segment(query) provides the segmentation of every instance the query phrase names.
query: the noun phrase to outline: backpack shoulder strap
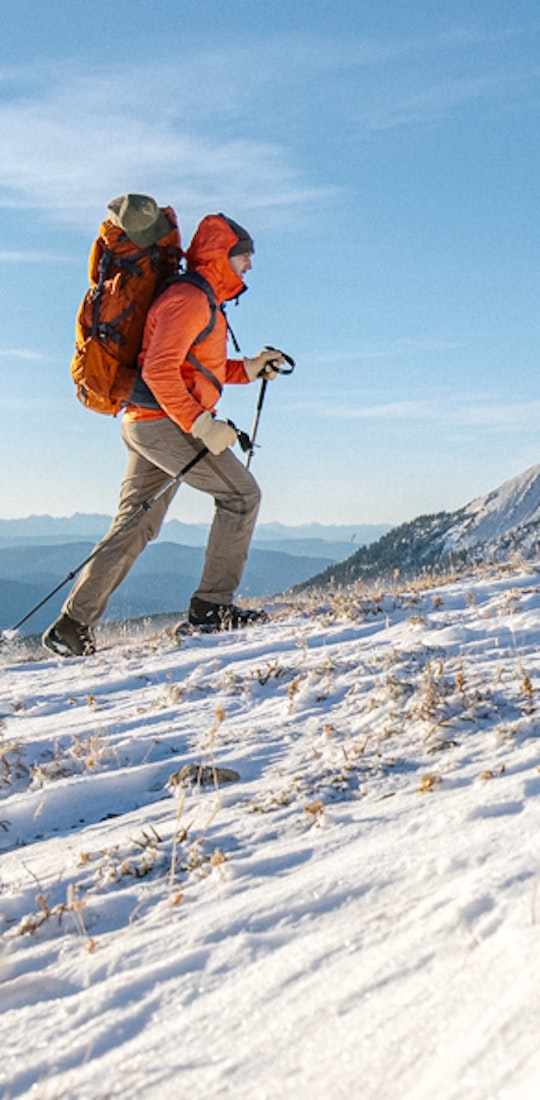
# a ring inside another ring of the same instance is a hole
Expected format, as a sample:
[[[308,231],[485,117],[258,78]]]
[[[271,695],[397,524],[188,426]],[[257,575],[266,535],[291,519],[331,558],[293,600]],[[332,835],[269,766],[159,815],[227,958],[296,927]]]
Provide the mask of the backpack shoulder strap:
[[[173,276],[166,280],[166,281],[160,289],[160,294],[170,286],[176,283],[190,283],[206,294],[210,311],[210,318],[208,323],[205,327],[198,335],[192,346],[194,346],[210,335],[214,327],[218,308],[214,292],[209,282],[202,276],[198,273],[193,271],[185,271]]]
[[[197,338],[193,346],[204,339],[211,332],[215,322],[215,316],[218,309],[224,316],[228,332],[234,345],[236,352],[240,353],[240,346],[228,319],[225,308],[225,303],[218,307],[212,287],[203,276],[196,272],[188,271],[179,276],[184,280],[189,282],[198,287],[206,293],[209,302],[211,313],[211,319],[209,324]]]
[[[189,271],[176,274],[167,279],[160,288],[157,298],[169,287],[174,284],[186,282],[195,286],[206,294],[210,310],[210,317],[208,323],[192,343],[192,348],[206,338],[214,329],[218,307],[212,287],[204,277],[197,273]],[[131,393],[130,402],[146,408],[160,408],[158,403],[142,378],[140,370]],[[223,388],[222,384],[212,371],[201,363],[194,354],[190,351],[186,357],[193,368],[206,377],[221,395]]]
[[[210,318],[208,323],[198,335],[192,345],[194,347],[205,339],[214,329],[218,307],[212,287],[205,278],[195,271],[187,271],[168,281],[167,285],[176,282],[187,282],[204,292],[207,298],[210,310]],[[203,365],[191,351],[186,357],[193,368],[206,377],[221,395],[224,387],[211,370]]]

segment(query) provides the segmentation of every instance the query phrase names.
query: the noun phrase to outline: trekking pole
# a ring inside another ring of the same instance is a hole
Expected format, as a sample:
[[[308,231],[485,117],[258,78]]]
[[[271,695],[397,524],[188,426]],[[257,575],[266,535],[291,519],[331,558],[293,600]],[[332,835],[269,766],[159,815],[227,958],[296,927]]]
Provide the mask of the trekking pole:
[[[149,498],[142,502],[117,530],[114,534],[119,534],[134,522],[178,482],[198,463],[209,453],[207,447],[203,447],[183,468],[179,473],[173,476],[155,493]],[[102,548],[101,543],[78,565],[66,575],[64,579],[11,628],[2,631],[1,641],[10,641],[14,639],[21,626],[28,620],[69,582],[75,578],[77,574],[99,554]],[[247,435],[235,429],[238,433],[239,437]]]
[[[249,448],[247,450],[246,468],[248,470],[254,453],[256,437],[269,379],[263,374],[251,432]],[[289,355],[266,344],[265,350],[274,351],[284,359],[289,365],[288,369],[280,367],[275,359],[267,361],[267,367],[279,374],[286,375],[290,375],[294,370],[295,366],[295,362]]]
[[[268,378],[263,378],[261,383],[250,439],[250,446],[247,453],[246,466],[248,470],[254,453],[256,436],[267,387],[268,385]]]

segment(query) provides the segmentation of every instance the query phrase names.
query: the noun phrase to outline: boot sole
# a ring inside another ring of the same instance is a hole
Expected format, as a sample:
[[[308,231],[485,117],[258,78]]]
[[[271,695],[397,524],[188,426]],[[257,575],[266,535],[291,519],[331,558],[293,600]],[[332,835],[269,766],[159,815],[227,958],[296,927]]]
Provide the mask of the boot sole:
[[[70,647],[55,636],[54,633],[47,633],[42,636],[42,644],[52,652],[63,657],[76,657],[90,655],[96,651],[92,648],[81,652],[73,651]]]

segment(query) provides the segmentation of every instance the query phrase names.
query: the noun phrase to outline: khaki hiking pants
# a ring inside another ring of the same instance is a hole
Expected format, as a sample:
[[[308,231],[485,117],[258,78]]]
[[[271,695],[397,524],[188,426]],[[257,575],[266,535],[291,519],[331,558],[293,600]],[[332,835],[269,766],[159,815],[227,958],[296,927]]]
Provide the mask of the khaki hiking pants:
[[[134,510],[151,497],[187,464],[202,447],[168,418],[149,421],[123,422],[122,436],[128,451],[128,463],[121,489],[118,512],[108,533],[99,544],[100,552],[84,568],[65,601],[63,611],[78,622],[92,626],[101,618],[111,595],[126,575],[148,542],[157,536],[168,507],[180,484],[175,485],[123,530],[118,530]],[[254,478],[229,449],[218,456],[206,455],[183,479],[188,485],[214,496],[216,508],[208,539],[202,575],[195,596],[212,603],[230,604],[240,583],[260,502],[260,493]],[[174,592],[170,599],[174,606]]]

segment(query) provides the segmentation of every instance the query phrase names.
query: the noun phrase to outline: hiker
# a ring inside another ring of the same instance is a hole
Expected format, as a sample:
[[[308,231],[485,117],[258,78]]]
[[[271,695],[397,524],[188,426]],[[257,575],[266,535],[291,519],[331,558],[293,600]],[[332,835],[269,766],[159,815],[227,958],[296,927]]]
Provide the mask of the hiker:
[[[206,630],[235,629],[266,617],[263,612],[239,608],[232,602],[242,576],[261,497],[255,479],[230,450],[238,437],[234,426],[214,414],[223,383],[241,384],[277,376],[272,367],[284,362],[281,353],[266,348],[253,358],[227,359],[227,320],[219,307],[212,321],[208,295],[198,285],[180,280],[172,282],[155,300],[148,311],[138,363],[139,372],[123,417],[122,436],[129,455],[117,513],[109,531],[71,589],[57,620],[43,633],[42,644],[62,656],[85,655],[95,652],[94,628],[106,609],[108,600],[150,540],[155,539],[179,483],[175,483],[131,525],[125,520],[205,447],[209,452],[185,476],[186,484],[214,496],[215,512],[207,543],[201,578],[189,604],[189,624]],[[186,253],[187,271],[195,273],[210,284],[218,307],[246,291],[244,277],[251,268],[254,245],[248,231],[220,213],[203,218]]]

